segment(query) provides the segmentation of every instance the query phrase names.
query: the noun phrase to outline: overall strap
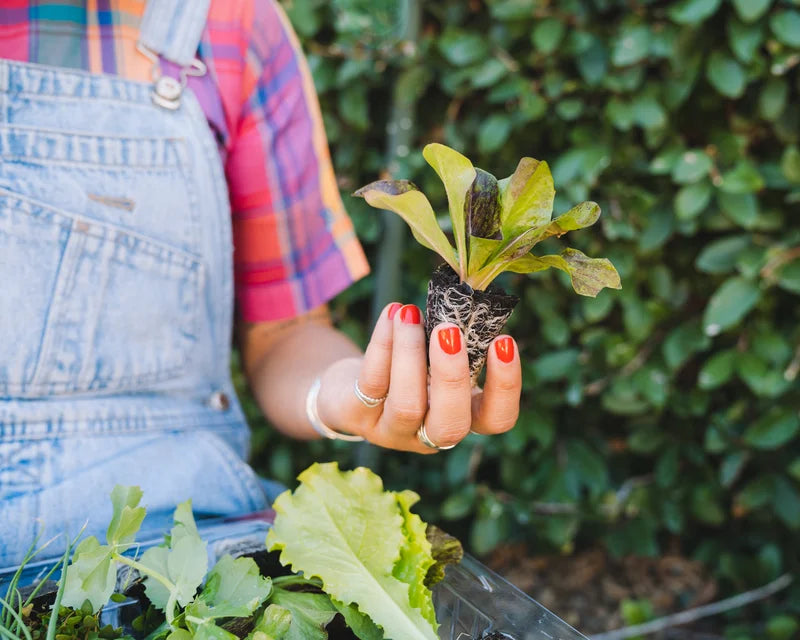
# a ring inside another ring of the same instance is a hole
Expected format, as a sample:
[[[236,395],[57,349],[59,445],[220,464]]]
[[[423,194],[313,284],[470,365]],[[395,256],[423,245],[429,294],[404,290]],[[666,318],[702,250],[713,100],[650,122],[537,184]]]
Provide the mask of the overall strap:
[[[205,64],[195,57],[205,24],[209,8],[210,0],[149,0],[140,27],[140,36],[137,48],[152,61],[153,90],[151,94],[153,102],[158,106],[170,110],[176,110],[180,107],[182,93],[187,84],[187,76],[204,75],[207,70]],[[162,74],[161,58],[176,65],[180,69],[178,78]]]
[[[145,12],[141,22],[139,43],[151,52],[182,67],[189,67],[193,64],[208,14],[210,0],[147,0]]]

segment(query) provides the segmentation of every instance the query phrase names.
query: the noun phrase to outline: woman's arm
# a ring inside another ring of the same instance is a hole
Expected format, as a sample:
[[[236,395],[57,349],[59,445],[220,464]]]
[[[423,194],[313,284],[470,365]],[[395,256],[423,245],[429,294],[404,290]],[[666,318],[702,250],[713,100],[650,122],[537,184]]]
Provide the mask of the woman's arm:
[[[334,362],[348,358],[360,360],[363,352],[342,333],[334,328],[326,304],[293,319],[256,323],[242,323],[240,330],[240,344],[244,369],[252,391],[260,407],[271,423],[288,436],[303,439],[311,439],[319,437],[309,423],[305,410],[305,399],[309,388],[316,377]]]

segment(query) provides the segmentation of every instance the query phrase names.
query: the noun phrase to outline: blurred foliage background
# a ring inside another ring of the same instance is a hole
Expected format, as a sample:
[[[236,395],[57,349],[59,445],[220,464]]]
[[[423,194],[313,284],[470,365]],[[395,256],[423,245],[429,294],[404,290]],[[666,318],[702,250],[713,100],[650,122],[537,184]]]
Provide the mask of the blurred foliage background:
[[[506,541],[527,540],[539,551],[565,552],[600,543],[614,554],[655,554],[674,545],[711,567],[728,592],[752,587],[800,566],[800,78],[800,2],[785,0],[484,0],[425,2],[375,0],[282,0],[303,43],[315,79],[342,193],[376,272],[332,303],[337,323],[364,346],[376,307],[391,298],[424,306],[427,280],[437,256],[412,243],[405,226],[348,194],[388,170],[396,178],[412,178],[444,215],[447,205],[440,181],[420,156],[424,143],[441,140],[500,178],[511,174],[522,155],[547,160],[557,185],[556,214],[585,199],[597,200],[604,212],[595,228],[569,234],[569,244],[594,257],[609,257],[622,276],[622,291],[604,291],[595,299],[577,297],[560,273],[502,276],[499,283],[523,298],[508,326],[519,343],[524,364],[523,407],[517,428],[498,438],[470,437],[450,453],[418,458],[339,443],[290,443],[264,424],[251,400],[244,399],[255,431],[254,464],[263,473],[293,486],[295,474],[315,459],[339,459],[344,466],[368,463],[393,487],[413,488],[423,496],[421,514],[459,535],[474,554],[485,554]],[[800,614],[800,590],[795,586],[789,610]],[[556,239],[540,250],[558,252]]]

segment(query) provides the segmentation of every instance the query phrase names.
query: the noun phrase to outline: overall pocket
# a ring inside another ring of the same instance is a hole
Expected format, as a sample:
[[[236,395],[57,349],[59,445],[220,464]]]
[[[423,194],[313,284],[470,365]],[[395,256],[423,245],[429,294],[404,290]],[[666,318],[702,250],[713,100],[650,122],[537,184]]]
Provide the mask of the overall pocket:
[[[137,392],[154,389],[158,383],[183,376],[190,371],[192,350],[199,338],[205,268],[197,250],[198,224],[182,166],[179,140],[103,137],[44,131],[4,130],[0,150],[0,280],[5,283],[0,296],[0,396],[39,397],[56,394]]]

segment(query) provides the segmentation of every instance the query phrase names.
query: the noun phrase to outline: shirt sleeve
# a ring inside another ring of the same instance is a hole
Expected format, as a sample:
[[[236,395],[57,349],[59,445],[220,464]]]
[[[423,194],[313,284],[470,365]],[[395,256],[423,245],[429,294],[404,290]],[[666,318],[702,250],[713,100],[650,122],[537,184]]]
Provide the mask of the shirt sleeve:
[[[239,316],[248,323],[294,317],[324,303],[370,270],[341,199],[335,179],[320,110],[311,75],[296,36],[285,14],[274,0],[253,0],[250,15],[244,17],[249,42],[243,63],[242,98],[244,102],[225,164],[232,208],[236,297]]]

